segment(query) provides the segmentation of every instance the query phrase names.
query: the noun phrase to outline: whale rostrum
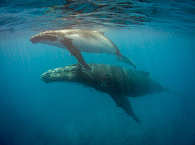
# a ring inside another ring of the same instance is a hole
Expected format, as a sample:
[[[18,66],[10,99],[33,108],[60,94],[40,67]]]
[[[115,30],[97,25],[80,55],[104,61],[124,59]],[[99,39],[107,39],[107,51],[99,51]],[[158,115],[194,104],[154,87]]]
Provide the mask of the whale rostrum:
[[[128,115],[132,116],[135,121],[139,122],[140,120],[139,119],[134,112],[128,99],[128,96],[131,97],[141,96],[154,93],[158,93],[166,90],[157,82],[152,79],[151,78],[148,72],[140,71],[133,69],[127,69],[122,67],[105,64],[87,64],[89,65],[91,69],[89,70],[85,68],[78,64],[74,64],[76,65],[70,65],[49,70],[41,75],[41,79],[45,82],[47,83],[52,82],[77,82],[96,89],[96,90],[104,92],[110,95],[118,107],[121,107]]]

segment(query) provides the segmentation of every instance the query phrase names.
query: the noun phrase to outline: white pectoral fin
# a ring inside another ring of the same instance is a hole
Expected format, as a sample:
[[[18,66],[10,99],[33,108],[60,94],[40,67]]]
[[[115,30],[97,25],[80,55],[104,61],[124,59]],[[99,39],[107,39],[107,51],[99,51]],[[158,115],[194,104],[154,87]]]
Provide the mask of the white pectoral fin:
[[[72,44],[72,40],[66,39],[63,41],[61,42],[66,46],[68,51],[77,59],[79,63],[83,65],[85,68],[90,69],[88,65],[85,61],[82,55],[78,49]]]
[[[111,96],[113,100],[114,100],[118,107],[120,107],[129,115],[137,122],[140,123],[140,120],[139,119],[134,112],[128,99],[127,96],[117,96],[113,95]]]

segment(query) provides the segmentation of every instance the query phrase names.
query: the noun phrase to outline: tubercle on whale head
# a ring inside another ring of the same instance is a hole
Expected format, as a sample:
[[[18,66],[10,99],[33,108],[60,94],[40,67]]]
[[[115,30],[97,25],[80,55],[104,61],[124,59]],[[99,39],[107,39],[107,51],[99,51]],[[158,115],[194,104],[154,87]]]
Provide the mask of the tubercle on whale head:
[[[51,70],[49,70],[41,75],[41,79],[45,82],[47,83],[57,81],[68,81],[73,82],[78,81],[78,75],[79,69],[78,71],[79,67],[76,65],[69,65],[71,66],[66,66],[62,68],[58,68]]]

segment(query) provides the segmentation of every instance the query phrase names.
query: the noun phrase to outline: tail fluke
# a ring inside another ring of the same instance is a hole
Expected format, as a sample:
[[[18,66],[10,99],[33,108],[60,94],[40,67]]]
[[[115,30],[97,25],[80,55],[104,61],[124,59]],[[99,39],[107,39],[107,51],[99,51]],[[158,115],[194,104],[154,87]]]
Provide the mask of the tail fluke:
[[[119,60],[120,61],[121,61],[128,64],[132,66],[136,69],[136,65],[127,57],[122,55],[120,52],[120,51],[117,46],[113,43],[114,47],[115,45],[116,50],[116,54]]]
[[[119,60],[132,66],[136,69],[136,65],[127,57],[122,55],[117,55]]]

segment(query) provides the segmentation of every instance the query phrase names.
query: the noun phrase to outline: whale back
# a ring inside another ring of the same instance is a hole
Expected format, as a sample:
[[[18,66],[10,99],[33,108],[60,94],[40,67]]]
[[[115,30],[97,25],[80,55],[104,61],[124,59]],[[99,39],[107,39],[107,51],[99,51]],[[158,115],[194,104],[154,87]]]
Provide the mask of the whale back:
[[[150,76],[148,72],[131,69],[127,69],[122,67],[110,65],[100,64],[91,64],[90,67],[92,68],[91,72],[86,71],[82,71],[80,75],[81,78],[85,76],[89,76],[91,78],[83,81],[84,82],[88,83],[88,81],[86,80],[90,80],[89,83],[89,87],[93,84],[95,84],[96,85],[92,86],[101,91],[103,91],[111,95],[114,94],[120,96],[132,96],[130,97],[142,96],[153,93],[164,91],[164,88],[157,82],[153,80]]]

